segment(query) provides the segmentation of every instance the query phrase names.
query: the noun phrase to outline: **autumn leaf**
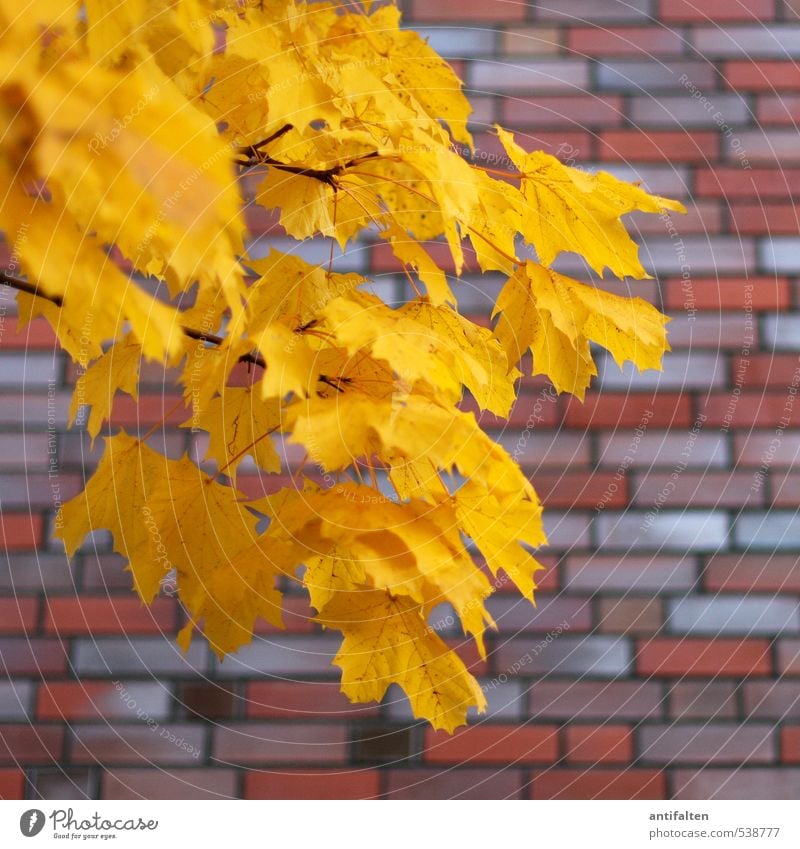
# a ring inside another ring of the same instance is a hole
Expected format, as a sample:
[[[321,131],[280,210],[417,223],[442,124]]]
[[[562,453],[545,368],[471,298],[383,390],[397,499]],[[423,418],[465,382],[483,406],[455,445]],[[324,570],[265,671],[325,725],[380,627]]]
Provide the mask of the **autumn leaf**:
[[[142,439],[113,428],[104,438],[104,453],[82,492],[61,506],[54,531],[72,557],[90,532],[107,529],[143,603],[152,603],[167,575],[174,577],[186,622],[176,638],[185,651],[199,631],[220,659],[249,642],[260,620],[281,628],[284,587],[306,594],[318,625],[342,635],[336,660],[345,693],[356,702],[380,700],[394,683],[408,695],[414,715],[450,732],[487,706],[481,687],[429,621],[435,606],[447,603],[481,656],[494,623],[487,603],[500,581],[510,580],[528,602],[535,602],[545,506],[515,459],[486,432],[469,406],[506,418],[514,406],[522,362],[581,400],[596,372],[591,345],[603,346],[617,363],[657,370],[668,347],[664,315],[640,298],[624,298],[559,274],[550,267],[562,252],[576,252],[599,275],[647,277],[622,219],[634,210],[663,216],[684,206],[606,174],[564,165],[544,151],[526,151],[502,128],[497,131],[513,167],[493,170],[473,157],[469,102],[452,67],[420,35],[404,27],[393,3],[308,3],[295,0],[227,5],[196,0],[32,4],[22,16],[10,0],[0,0],[0,169],[6,189],[0,225],[18,268],[2,278],[17,290],[20,323],[43,316],[79,369],[68,418],[74,425],[88,409],[87,430],[93,441],[106,427],[118,392],[138,403],[145,380],[176,387],[184,435],[200,431],[217,474],[209,475],[186,454],[175,460],[152,448],[166,423],[157,421]],[[405,273],[374,280],[338,270],[339,254],[348,250],[348,261],[374,248],[392,251]],[[243,210],[260,206],[272,211],[282,250],[265,251],[261,235],[245,232]],[[250,500],[237,487],[247,457],[278,489]],[[490,317],[475,314],[498,281],[503,283]],[[398,303],[400,279],[414,290],[414,298]],[[273,439],[298,449],[278,454]]]

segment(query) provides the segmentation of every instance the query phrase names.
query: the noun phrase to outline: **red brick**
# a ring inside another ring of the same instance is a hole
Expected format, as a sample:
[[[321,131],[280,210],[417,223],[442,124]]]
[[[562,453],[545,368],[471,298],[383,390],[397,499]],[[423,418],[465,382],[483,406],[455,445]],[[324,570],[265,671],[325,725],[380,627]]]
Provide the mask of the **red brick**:
[[[54,598],[47,601],[45,608],[45,632],[65,635],[80,634],[156,634],[173,630],[176,624],[176,611],[175,602],[169,599],[156,599],[151,606],[144,605],[136,596],[117,597]]]
[[[800,592],[800,560],[792,555],[738,555],[720,554],[711,558],[704,570],[705,587],[711,591],[747,592],[751,591],[772,592]]]
[[[154,719],[163,717],[166,712],[166,686],[148,682],[130,683],[122,690],[118,690],[111,681],[44,681],[40,684],[37,695],[36,714],[39,719],[52,720],[72,720],[109,718],[136,719],[136,709],[140,708]]]
[[[632,732],[627,726],[607,725],[591,726],[572,725],[565,729],[565,745],[567,761],[571,763],[625,763],[631,760],[633,753]]]
[[[307,597],[290,597],[284,597],[282,608],[282,616],[284,627],[279,628],[264,620],[258,620],[255,629],[255,634],[284,633],[313,633],[317,627],[313,620],[314,613],[311,608]],[[266,476],[258,475],[261,479],[273,476]]]
[[[566,398],[566,422],[569,427],[601,429],[605,429],[637,427],[642,421],[645,414],[652,411],[652,415],[648,420],[650,427],[659,426],[683,427],[691,424],[691,400],[689,396],[665,393],[659,393],[657,397],[646,395],[603,393],[588,393],[583,403],[573,397]]]
[[[60,762],[64,739],[64,728],[49,726],[1,725],[0,730],[0,763],[7,764],[17,763],[23,766]]]
[[[792,203],[768,202],[760,203],[734,202],[729,205],[729,213],[731,221],[731,229],[744,235],[760,235],[764,234],[783,235],[795,235],[800,229],[800,219],[796,205]]]
[[[680,310],[685,308],[688,303],[691,308],[699,310],[724,311],[742,310],[748,305],[755,310],[771,310],[784,309],[789,306],[791,296],[788,279],[783,277],[750,277],[746,278],[692,278],[690,289],[685,287],[683,280],[674,278],[667,279],[665,283],[665,302],[668,309]]]
[[[795,422],[800,414],[800,409],[797,405],[787,413],[786,406],[786,393],[742,391],[738,398],[730,392],[710,395],[700,400],[700,412],[707,417],[706,426],[763,427],[776,427],[786,415],[789,419],[789,423]]]
[[[46,350],[54,350],[56,346],[56,336],[48,322],[43,318],[36,318],[22,328],[15,324],[11,328],[7,325],[3,328],[3,332],[0,336],[0,351],[21,350],[29,351],[37,349]]]
[[[0,598],[0,634],[32,634],[36,627],[39,603],[38,598]]]
[[[238,798],[238,776],[237,771],[219,768],[197,768],[193,769],[175,768],[170,769],[115,768],[111,771],[107,770],[103,773],[101,798],[111,800],[167,799],[172,800],[217,799]]]
[[[527,390],[524,380],[523,385],[509,414],[507,422],[493,416],[489,413],[482,413],[479,417],[479,422],[484,429],[492,430],[506,425],[511,428],[519,428],[551,427],[559,421],[559,403],[555,392],[539,392],[535,394]],[[468,410],[475,405],[471,403],[461,405],[461,409]],[[513,446],[512,451],[516,450],[517,443]]]
[[[604,633],[633,634],[652,634],[658,631],[663,625],[662,603],[660,599],[648,598],[626,597],[628,598],[601,598],[599,607],[597,628]]]
[[[9,551],[15,551],[35,549],[42,538],[43,522],[41,515],[15,514],[1,513],[0,518],[0,548]]]
[[[715,169],[703,170],[698,172],[696,180],[696,193],[701,196],[716,197],[741,198],[749,199],[755,196],[766,199],[774,198],[781,201],[790,196],[800,180],[800,169],[794,168],[777,169],[773,168],[761,168],[743,169],[737,166],[721,166]]]
[[[506,29],[502,34],[502,55],[515,54],[520,54],[526,57],[552,55],[559,54],[561,46],[561,35],[558,28],[537,25],[533,26],[522,26]]]
[[[777,662],[778,667],[777,671],[782,675],[788,675],[795,676],[800,675],[800,639],[782,639],[778,641]]]
[[[609,493],[609,486],[613,481],[616,472],[610,470],[593,473],[565,471],[561,474],[536,473],[534,482],[536,489],[546,509],[573,508],[593,508],[601,499],[608,509],[624,506],[627,502],[628,494],[628,480],[615,481],[616,490]]]
[[[423,800],[446,799],[463,799],[485,800],[521,798],[523,779],[522,770],[500,767],[495,770],[486,769],[462,768],[458,769],[446,768],[441,770],[429,769],[393,769],[386,772],[387,799],[419,799]]]
[[[734,433],[734,461],[739,465],[754,467],[758,469],[768,460],[774,469],[793,467],[800,452],[800,432],[794,431],[785,431],[783,438],[776,441],[775,431],[772,429],[747,432]],[[777,450],[779,442],[780,450]]]
[[[395,256],[390,246],[383,241],[372,246],[371,259],[371,265],[375,273],[402,273],[403,265]],[[448,274],[455,274],[454,262],[448,245],[444,242],[429,242],[422,242],[424,248],[437,264],[441,268]],[[474,252],[465,242],[464,247],[464,272],[476,272],[478,267]]]
[[[755,354],[745,358],[735,356],[731,364],[731,380],[732,384],[738,377],[743,386],[754,387],[768,387],[772,386],[784,388],[791,384],[798,366],[798,358],[796,354]]]
[[[347,730],[344,723],[321,722],[305,724],[251,722],[247,723],[233,723],[214,729],[213,758],[227,765],[236,763],[285,764],[293,766],[309,763],[343,763],[347,756]]]
[[[664,22],[750,22],[754,20],[771,20],[775,13],[775,0],[749,0],[743,3],[732,0],[659,0],[658,15]]]
[[[129,396],[124,394],[116,394],[114,401],[110,421],[111,425],[130,428],[140,425],[150,426],[164,421],[168,424],[178,424],[190,417],[180,395],[164,394],[155,395],[145,394],[140,395],[138,403]]]
[[[604,161],[625,162],[637,161],[673,163],[679,161],[683,163],[704,163],[717,157],[719,153],[719,134],[708,131],[698,131],[692,134],[680,131],[611,130],[601,133],[598,142],[599,158]],[[680,230],[684,232],[684,218],[679,218],[678,223]]]
[[[795,507],[800,501],[800,472],[788,473],[773,472],[771,489],[772,493],[770,504],[776,507]]]
[[[636,669],[640,674],[679,678],[724,675],[740,676],[745,675],[767,675],[772,671],[768,640],[711,639],[707,640],[692,639],[655,638],[638,644]]]
[[[280,224],[280,213],[277,209],[269,210],[259,205],[251,204],[245,207],[245,218],[248,232],[255,237],[269,235],[279,237],[285,235],[285,230]]]
[[[412,0],[410,17],[416,22],[439,21],[454,21],[460,23],[467,21],[521,21],[525,19],[526,13],[526,4],[511,0],[502,0],[489,4],[481,0],[461,0],[456,4],[440,3],[431,3],[426,0]]]
[[[795,127],[800,119],[800,95],[758,95],[756,102],[756,119],[761,126],[772,124],[779,126],[787,126]]]
[[[244,798],[249,799],[310,800],[321,800],[368,799],[377,797],[380,793],[379,782],[379,773],[375,770],[347,770],[343,771],[309,770],[291,770],[278,772],[246,772],[244,779]]]
[[[800,727],[794,726],[789,727],[784,727],[781,731],[781,760],[785,763],[800,764]]]
[[[560,769],[548,771],[541,774],[534,773],[532,793],[534,799],[563,799],[584,800],[599,799],[618,800],[641,799],[667,799],[667,791],[665,774],[657,770],[632,769],[618,770],[593,769],[573,770]]]
[[[322,683],[278,681],[258,681],[248,684],[246,699],[246,716],[251,717],[276,717],[286,719],[312,718],[321,719],[336,719],[376,715],[378,711],[377,705],[352,704],[341,691],[339,682]]]
[[[800,89],[800,66],[796,62],[788,61],[765,60],[757,61],[737,60],[724,63],[723,68],[723,76],[727,84],[734,89],[764,92],[771,92],[775,90],[787,90]]]
[[[567,30],[567,45],[570,50],[592,57],[603,56],[677,55],[682,53],[685,47],[685,39],[678,30],[657,26],[617,26],[613,28],[573,26]]]
[[[534,98],[504,98],[501,107],[503,124],[519,127],[539,127],[551,129],[557,127],[581,128],[588,127],[616,127],[622,125],[624,114],[623,99],[618,96],[599,96],[580,95],[576,96],[542,96]]]
[[[23,772],[17,769],[0,769],[0,799],[9,800],[21,800],[24,794],[25,776]]]
[[[468,763],[473,765],[479,763],[550,763],[558,757],[558,735],[556,726],[492,726],[483,724],[460,729],[451,736],[441,732],[426,731],[424,758],[428,763]]]

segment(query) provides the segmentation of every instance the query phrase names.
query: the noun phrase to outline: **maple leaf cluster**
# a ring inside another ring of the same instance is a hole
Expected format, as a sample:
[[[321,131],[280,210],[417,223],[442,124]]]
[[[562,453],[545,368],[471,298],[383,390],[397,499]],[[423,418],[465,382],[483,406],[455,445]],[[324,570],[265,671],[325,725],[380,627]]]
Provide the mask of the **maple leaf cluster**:
[[[26,276],[18,307],[23,322],[42,314],[81,369],[70,413],[73,422],[90,405],[87,429],[93,439],[102,432],[118,391],[136,398],[143,361],[177,371],[186,406],[184,426],[207,431],[211,475],[189,456],[170,460],[141,437],[120,431],[106,437],[103,456],[83,492],[63,506],[57,525],[71,555],[91,530],[109,529],[143,602],[151,603],[171,569],[189,622],[177,638],[185,648],[199,628],[220,657],[250,641],[258,618],[281,626],[282,588],[294,581],[306,586],[316,622],[341,633],[342,690],[354,701],[380,700],[393,682],[406,692],[415,714],[450,732],[487,703],[477,681],[430,623],[433,608],[447,602],[481,653],[492,619],[485,604],[501,575],[532,603],[540,566],[530,550],[546,542],[538,496],[513,459],[459,406],[467,392],[481,409],[506,417],[514,402],[520,362],[581,399],[595,372],[590,342],[641,368],[658,368],[667,346],[664,315],[641,299],[620,297],[556,273],[550,266],[561,252],[579,253],[597,274],[647,277],[620,217],[635,210],[662,214],[683,207],[604,173],[587,173],[542,152],[526,152],[504,129],[496,129],[513,170],[499,173],[470,161],[469,104],[451,67],[416,33],[403,29],[394,5],[196,0],[40,0],[21,14],[11,0],[0,0],[3,203],[0,224]],[[283,229],[299,243],[314,237],[335,240],[343,251],[365,232],[386,243],[405,269],[417,297],[399,306],[386,304],[361,275],[335,273],[290,251],[250,256],[242,200],[278,211]],[[504,276],[491,328],[478,326],[458,311],[458,291],[468,246],[482,271]],[[282,471],[277,438],[300,447],[309,466],[273,495],[250,500],[236,488],[239,466],[246,457],[268,476]],[[456,273],[448,279],[430,249],[436,240],[445,243]],[[249,362],[257,379],[240,386],[230,376],[241,359]]]

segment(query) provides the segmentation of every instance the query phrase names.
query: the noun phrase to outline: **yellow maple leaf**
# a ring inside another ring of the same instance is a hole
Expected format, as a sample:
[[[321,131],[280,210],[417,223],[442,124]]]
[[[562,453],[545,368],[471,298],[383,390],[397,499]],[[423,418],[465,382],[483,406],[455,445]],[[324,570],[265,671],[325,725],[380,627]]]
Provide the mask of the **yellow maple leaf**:
[[[486,707],[486,699],[478,683],[458,657],[426,623],[422,605],[406,597],[394,597],[387,591],[365,589],[361,591],[335,593],[317,619],[322,625],[341,631],[344,637],[341,649],[333,661],[342,668],[342,688],[351,700],[358,702],[381,700],[391,683],[397,683],[408,696],[415,717],[425,718],[436,728],[451,732],[466,722],[467,709],[474,706],[482,713]]]
[[[563,164],[555,157],[542,151],[527,153],[514,140],[512,134],[498,127],[497,131],[508,155],[521,173],[521,195],[524,202],[521,231],[525,239],[535,247],[540,261],[549,266],[562,251],[572,251],[581,254],[593,270],[602,276],[607,266],[617,277],[631,276],[640,279],[649,277],[638,258],[638,248],[619,219],[622,215],[637,210],[653,213],[672,211],[685,212],[683,205],[676,201],[649,194],[639,187],[619,180],[604,171],[594,174]]]
[[[80,409],[83,405],[91,405],[91,411],[88,418],[87,428],[93,443],[101,428],[104,421],[109,418],[115,393],[119,390],[131,396],[134,401],[138,401],[138,386],[142,349],[140,344],[130,341],[121,341],[114,345],[79,376],[72,397],[69,410],[69,426],[73,425]]]
[[[205,457],[216,460],[219,468],[235,479],[237,468],[247,454],[251,455],[259,468],[269,472],[280,472],[281,464],[270,435],[280,427],[280,405],[276,399],[262,399],[252,386],[242,387],[225,386],[220,395],[213,398],[189,420],[180,425],[185,428],[202,429],[209,433],[209,442]]]
[[[571,279],[529,260],[506,283],[497,300],[494,314],[501,313],[495,332],[507,354],[510,363],[518,362],[528,347],[533,353],[533,374],[546,374],[559,392],[567,391],[582,399],[596,369],[591,357],[589,342],[593,341],[609,350],[620,368],[628,359],[640,369],[661,369],[661,357],[669,349],[665,326],[668,319],[644,299],[621,297]]]

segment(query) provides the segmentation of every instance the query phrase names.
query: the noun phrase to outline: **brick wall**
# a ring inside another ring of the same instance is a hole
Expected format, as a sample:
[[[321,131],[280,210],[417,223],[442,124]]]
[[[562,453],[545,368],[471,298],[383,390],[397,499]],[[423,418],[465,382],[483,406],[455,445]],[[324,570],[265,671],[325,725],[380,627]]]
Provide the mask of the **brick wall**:
[[[479,157],[498,154],[488,128],[497,120],[521,132],[522,141],[590,168],[598,165],[688,203],[689,214],[672,222],[633,217],[656,280],[615,287],[661,303],[671,316],[672,352],[662,373],[623,373],[601,358],[601,375],[585,404],[553,396],[542,383],[527,383],[508,427],[496,436],[518,452],[546,500],[551,545],[536,611],[501,591],[491,604],[498,625],[487,662],[473,661],[490,701],[490,713],[449,739],[415,723],[397,692],[382,706],[350,706],[339,693],[331,660],[336,640],[313,629],[301,599],[292,599],[287,632],[260,631],[253,645],[219,665],[199,641],[184,658],[172,643],[180,613],[167,592],[150,611],[139,606],[106,534],[96,534],[71,565],[51,537],[54,502],[74,494],[97,455],[79,432],[64,432],[71,369],[53,352],[53,336],[39,323],[17,333],[8,292],[2,292],[0,335],[0,536],[8,554],[0,572],[0,655],[11,680],[0,683],[0,796],[16,798],[356,797],[431,798],[675,798],[800,797],[800,466],[800,406],[793,391],[800,377],[800,237],[792,193],[800,182],[800,4],[795,0],[552,0],[546,3],[411,0],[406,10],[440,50],[454,59],[473,96]],[[379,249],[355,252],[339,264],[373,272],[388,293],[400,294],[403,284]],[[485,313],[499,281],[469,277],[461,289],[469,310]],[[145,390],[137,423],[148,427],[175,403],[155,383]],[[171,429],[158,438],[173,456],[188,447],[189,434]],[[136,411],[122,405],[116,423],[137,424]],[[562,269],[580,275],[581,263],[564,259]],[[271,234],[263,216],[252,224]]]

